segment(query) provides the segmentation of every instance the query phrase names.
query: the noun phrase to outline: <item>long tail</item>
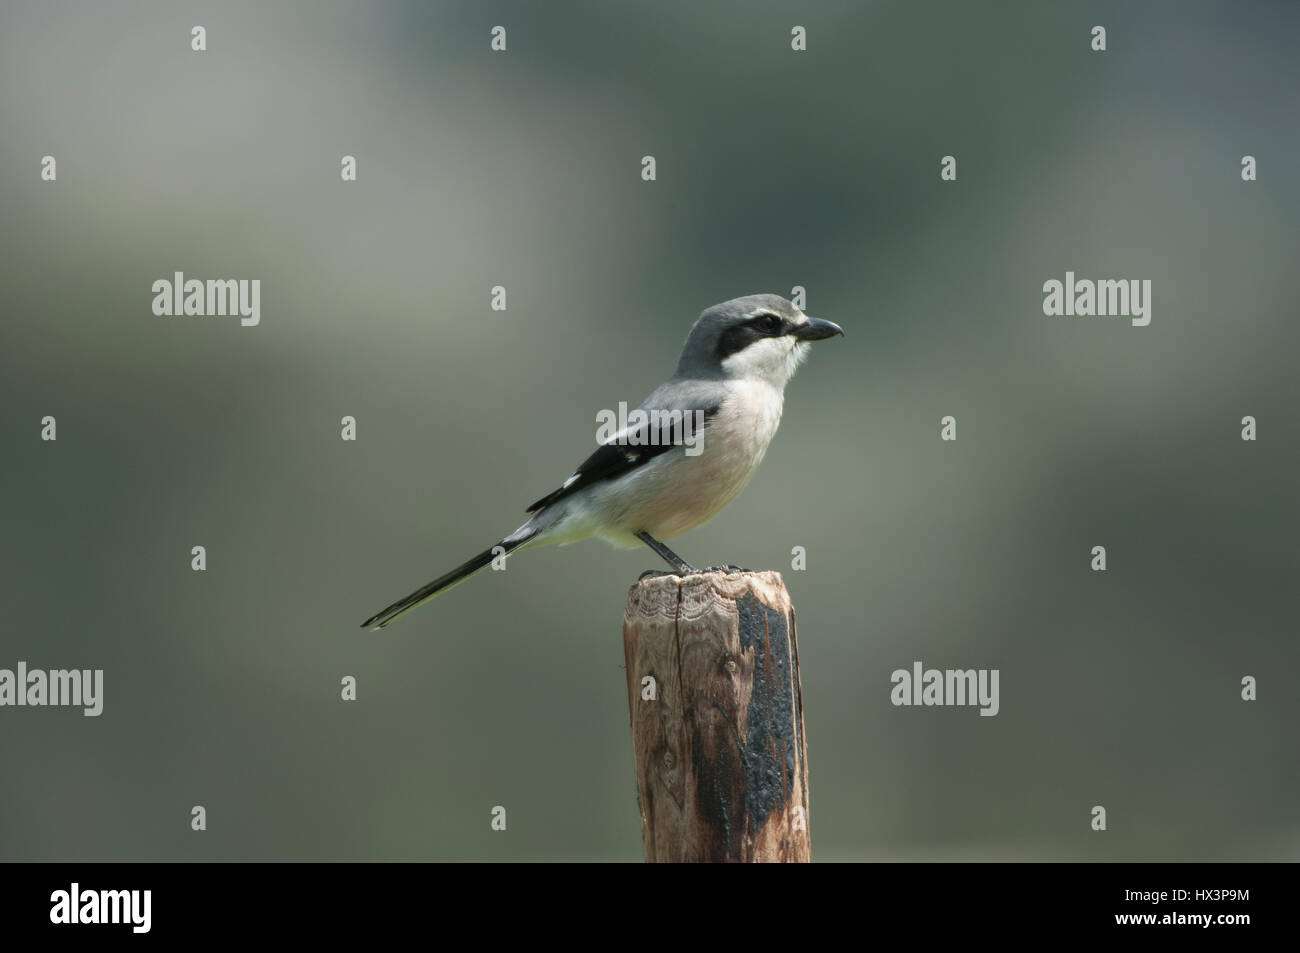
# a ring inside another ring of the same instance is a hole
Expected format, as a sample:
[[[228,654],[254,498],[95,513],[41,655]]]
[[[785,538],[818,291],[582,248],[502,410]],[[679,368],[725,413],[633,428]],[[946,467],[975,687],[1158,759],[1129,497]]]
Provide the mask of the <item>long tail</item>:
[[[361,624],[361,628],[369,628],[373,631],[384,628],[401,615],[419,606],[486,567],[499,555],[498,546],[508,554],[537,535],[535,530],[521,534],[522,529],[504,539],[491,548],[475,556],[466,562],[384,609]]]

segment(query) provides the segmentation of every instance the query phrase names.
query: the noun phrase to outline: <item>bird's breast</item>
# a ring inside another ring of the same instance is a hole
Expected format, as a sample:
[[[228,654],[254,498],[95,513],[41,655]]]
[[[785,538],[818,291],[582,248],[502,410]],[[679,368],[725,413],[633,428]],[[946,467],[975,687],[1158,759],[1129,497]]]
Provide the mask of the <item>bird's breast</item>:
[[[627,505],[619,515],[620,529],[632,533],[642,530],[661,540],[672,539],[706,522],[738,495],[759,465],[781,421],[783,394],[767,384],[731,382],[726,395],[690,454],[676,448],[645,469],[632,493],[625,497]]]

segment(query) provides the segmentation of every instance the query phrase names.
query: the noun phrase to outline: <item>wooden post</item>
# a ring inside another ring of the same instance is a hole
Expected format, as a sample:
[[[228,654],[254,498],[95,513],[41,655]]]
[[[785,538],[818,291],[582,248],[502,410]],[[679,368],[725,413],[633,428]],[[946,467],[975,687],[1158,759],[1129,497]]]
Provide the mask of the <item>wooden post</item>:
[[[794,611],[779,572],[713,573],[686,576],[666,575],[643,579],[631,587],[623,624],[628,691],[646,861],[808,862],[810,858],[807,766]]]

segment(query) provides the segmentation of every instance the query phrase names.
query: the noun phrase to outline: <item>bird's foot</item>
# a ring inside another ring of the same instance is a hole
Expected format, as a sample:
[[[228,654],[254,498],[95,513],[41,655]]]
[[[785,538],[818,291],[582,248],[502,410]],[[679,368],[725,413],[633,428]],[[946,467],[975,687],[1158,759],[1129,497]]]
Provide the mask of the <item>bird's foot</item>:
[[[732,564],[725,564],[717,566],[711,566],[700,569],[692,567],[687,571],[671,571],[647,570],[642,572],[638,578],[642,580],[649,578],[655,578],[672,575],[685,576],[718,572],[728,574],[747,573],[752,571]]]

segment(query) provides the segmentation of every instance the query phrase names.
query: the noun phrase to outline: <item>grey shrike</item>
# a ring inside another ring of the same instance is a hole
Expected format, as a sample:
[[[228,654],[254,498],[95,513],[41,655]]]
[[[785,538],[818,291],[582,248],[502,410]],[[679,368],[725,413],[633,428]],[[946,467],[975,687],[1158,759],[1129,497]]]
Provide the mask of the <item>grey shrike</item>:
[[[698,571],[662,544],[710,520],[744,488],[763,458],[781,419],[785,385],[807,353],[811,342],[844,333],[837,324],[806,316],[787,299],[763,293],[735,299],[705,309],[689,333],[675,372],[632,413],[627,427],[610,437],[557,489],[528,507],[531,518],[499,543],[371,617],[361,627],[380,628],[514,550],[550,544],[567,544],[596,535],[621,549],[647,544],[681,575]],[[697,419],[705,423],[693,455],[679,436]]]

